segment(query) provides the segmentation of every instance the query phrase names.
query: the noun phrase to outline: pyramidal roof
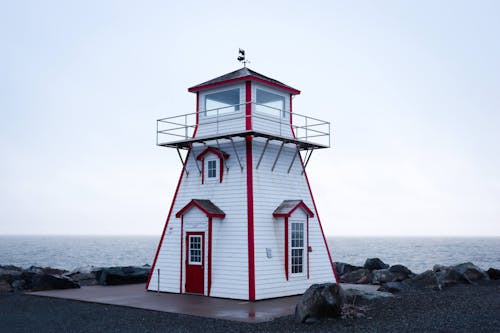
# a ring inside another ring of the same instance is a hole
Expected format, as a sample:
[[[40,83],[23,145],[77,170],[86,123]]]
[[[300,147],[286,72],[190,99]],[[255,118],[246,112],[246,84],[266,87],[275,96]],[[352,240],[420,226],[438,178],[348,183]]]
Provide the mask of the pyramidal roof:
[[[241,81],[246,81],[251,80],[256,81],[273,86],[277,88],[285,90],[293,94],[300,94],[300,91],[281,82],[256,72],[246,67],[244,67],[239,69],[194,86],[188,89],[189,92],[196,92],[202,90],[211,88],[230,83]]]

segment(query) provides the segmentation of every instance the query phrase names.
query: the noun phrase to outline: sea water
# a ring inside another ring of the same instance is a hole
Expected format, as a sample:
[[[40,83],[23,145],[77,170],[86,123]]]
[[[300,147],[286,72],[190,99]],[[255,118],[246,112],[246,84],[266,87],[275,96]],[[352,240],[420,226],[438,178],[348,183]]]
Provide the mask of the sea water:
[[[152,264],[159,241],[159,236],[0,236],[0,265],[10,264],[23,267],[36,266],[48,266],[70,270],[83,266],[111,266]],[[431,237],[427,238],[395,237],[328,237],[327,241],[330,248],[333,260],[362,266],[366,258],[378,257],[388,264],[403,264],[413,271],[418,273],[432,268],[434,264],[450,265],[470,261],[484,269],[491,267],[500,268],[500,237],[470,238]]]

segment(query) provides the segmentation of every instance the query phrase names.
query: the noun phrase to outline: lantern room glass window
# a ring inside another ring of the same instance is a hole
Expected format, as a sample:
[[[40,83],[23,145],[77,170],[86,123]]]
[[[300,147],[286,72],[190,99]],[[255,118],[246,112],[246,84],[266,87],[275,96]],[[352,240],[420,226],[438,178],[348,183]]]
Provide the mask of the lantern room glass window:
[[[261,89],[256,89],[256,111],[268,114],[273,116],[278,117],[286,118],[285,103],[285,97],[281,95],[277,94]]]
[[[217,174],[217,161],[215,160],[208,160],[207,163],[207,178],[216,178]]]
[[[293,222],[291,225],[291,235],[290,239],[291,245],[291,273],[294,274],[304,273],[304,223],[297,223]]]
[[[212,93],[205,95],[205,106],[203,114],[205,116],[215,116],[240,110],[240,88],[236,88]]]

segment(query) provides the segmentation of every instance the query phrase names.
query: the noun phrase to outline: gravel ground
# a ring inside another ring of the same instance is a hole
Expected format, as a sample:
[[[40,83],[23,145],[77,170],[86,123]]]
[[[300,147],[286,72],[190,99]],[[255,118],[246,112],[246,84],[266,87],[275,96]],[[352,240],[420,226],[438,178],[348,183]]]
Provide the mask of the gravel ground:
[[[380,300],[370,303],[366,318],[327,320],[311,324],[298,324],[293,321],[293,317],[284,317],[267,323],[251,324],[128,308],[9,293],[0,295],[0,332],[202,332],[206,333],[211,332],[500,332],[500,281],[491,281],[480,285],[459,285],[440,291],[429,291],[409,292],[402,294],[398,298]]]

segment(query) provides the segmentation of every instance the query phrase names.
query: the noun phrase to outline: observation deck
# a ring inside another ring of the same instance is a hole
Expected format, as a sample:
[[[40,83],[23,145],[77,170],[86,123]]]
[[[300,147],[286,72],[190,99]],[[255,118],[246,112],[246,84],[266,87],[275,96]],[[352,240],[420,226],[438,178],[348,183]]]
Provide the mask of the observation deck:
[[[207,144],[214,141],[225,140],[233,141],[233,138],[250,136],[263,138],[269,141],[279,141],[283,144],[295,144],[299,150],[312,150],[330,147],[330,123],[325,121],[265,105],[251,102],[236,105],[164,118],[157,120],[157,130],[156,145],[180,149],[189,149],[196,144]],[[248,104],[251,112],[247,113]]]

